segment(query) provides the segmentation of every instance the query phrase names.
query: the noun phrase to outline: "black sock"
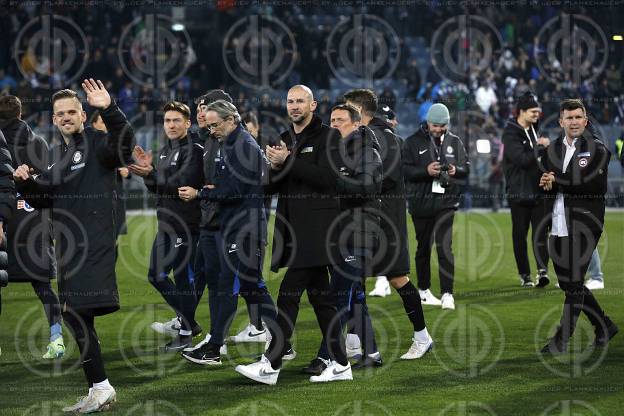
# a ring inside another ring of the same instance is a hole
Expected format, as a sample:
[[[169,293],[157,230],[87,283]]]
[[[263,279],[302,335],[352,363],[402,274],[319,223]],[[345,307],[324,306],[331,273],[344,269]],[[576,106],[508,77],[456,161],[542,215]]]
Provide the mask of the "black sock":
[[[422,331],[426,326],[420,297],[416,288],[410,280],[406,285],[396,290],[401,297],[403,305],[408,317],[412,323],[415,331]]]

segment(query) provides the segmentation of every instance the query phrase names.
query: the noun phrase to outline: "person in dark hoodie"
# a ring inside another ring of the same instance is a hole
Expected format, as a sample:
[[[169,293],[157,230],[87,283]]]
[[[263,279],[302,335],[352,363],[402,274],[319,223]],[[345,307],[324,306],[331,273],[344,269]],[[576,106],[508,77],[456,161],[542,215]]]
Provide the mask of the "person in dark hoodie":
[[[198,238],[201,213],[199,202],[184,199],[179,197],[179,187],[186,186],[200,188],[203,182],[203,170],[202,166],[203,148],[200,144],[194,142],[189,135],[190,121],[190,110],[187,105],[177,101],[170,101],[163,107],[166,142],[160,150],[154,166],[151,155],[136,145],[134,153],[137,163],[129,165],[130,172],[142,177],[147,188],[157,196],[158,231],[153,244],[148,275],[148,280],[159,292],[180,318],[180,328],[175,339],[165,345],[165,351],[180,351],[192,344],[192,338],[203,331],[195,320],[195,310],[196,302],[194,280],[194,261]],[[173,274],[174,284],[169,278],[169,273]]]
[[[372,130],[379,144],[383,167],[383,180],[381,193],[380,228],[385,245],[378,248],[379,262],[374,265],[374,275],[379,276],[386,276],[390,284],[400,296],[407,315],[413,326],[413,343],[409,351],[400,358],[405,359],[419,359],[432,348],[433,342],[427,330],[419,293],[408,277],[410,269],[407,230],[405,190],[401,149],[403,141],[395,132],[389,123],[377,115],[378,107],[377,97],[371,89],[354,89],[343,95],[346,103],[352,105],[360,111],[362,125],[367,126]],[[364,356],[353,368],[367,367],[375,364],[376,355],[369,355]]]
[[[29,282],[43,305],[50,329],[50,340],[43,358],[48,359],[61,358],[64,354],[65,348],[62,333],[62,321],[60,303],[57,295],[52,287],[51,280],[56,278],[56,265],[49,209],[34,209],[20,194],[16,193],[17,205],[12,221],[6,226],[7,238],[8,270],[9,282]],[[22,112],[21,102],[17,96],[0,96],[0,129],[6,139],[13,163],[13,169],[25,163],[38,172],[46,170],[48,145],[43,138],[34,134],[26,122],[21,120]]]
[[[407,197],[418,244],[415,261],[420,296],[424,304],[441,305],[442,309],[455,310],[455,302],[453,297],[454,275],[454,257],[452,251],[452,230],[455,211],[458,209],[462,182],[467,178],[470,166],[464,145],[460,138],[449,131],[450,113],[444,104],[438,103],[432,105],[428,111],[425,122],[418,131],[405,140],[403,150],[403,170],[407,188]],[[431,281],[430,258],[434,240],[438,257],[440,284],[442,299],[437,299],[430,291]]]
[[[84,126],[87,118],[76,92],[68,89],[58,91],[52,97],[53,121],[62,136],[59,145],[52,147],[48,154],[47,169],[37,175],[30,166],[23,164],[16,169],[13,175],[18,184],[18,191],[35,207],[50,207],[55,228],[59,294],[64,322],[76,340],[81,356],[81,362],[89,387],[89,394],[71,406],[65,407],[62,411],[88,413],[105,410],[116,400],[116,392],[106,376],[95,323],[96,317],[115,312],[120,307],[115,270],[115,234],[113,193],[116,170],[130,161],[134,144],[134,133],[125,116],[112,99],[100,80],[87,79],[82,84],[89,106],[99,109],[109,134]]]
[[[504,148],[502,164],[506,182],[507,199],[511,210],[513,250],[521,285],[525,287],[545,287],[549,282],[547,270],[549,258],[547,244],[548,226],[544,226],[541,222],[544,213],[545,203],[543,192],[539,187],[539,180],[541,173],[538,164],[539,159],[549,144],[549,139],[539,136],[538,122],[540,115],[540,106],[534,93],[528,92],[518,98],[516,106],[517,117],[508,121],[502,135],[502,140]],[[532,230],[533,249],[538,271],[535,285],[532,281],[528,256],[527,237],[529,226]]]
[[[552,225],[549,240],[549,246],[560,289],[565,293],[562,316],[555,334],[541,350],[541,354],[559,354],[567,352],[569,340],[573,334],[580,314],[584,313],[594,328],[595,336],[592,348],[605,348],[612,337],[618,333],[619,328],[605,313],[592,293],[583,283],[592,255],[604,230],[605,196],[607,190],[608,170],[611,153],[604,144],[587,126],[588,121],[586,109],[579,99],[566,99],[561,102],[559,122],[563,132],[546,150],[540,161],[542,172],[538,185],[547,192],[545,216]]]

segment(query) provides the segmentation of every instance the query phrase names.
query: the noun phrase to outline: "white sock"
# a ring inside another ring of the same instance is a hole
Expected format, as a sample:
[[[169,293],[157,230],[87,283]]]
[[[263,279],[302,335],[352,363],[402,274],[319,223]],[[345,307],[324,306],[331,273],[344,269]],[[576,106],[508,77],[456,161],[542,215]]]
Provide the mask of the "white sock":
[[[93,388],[94,387],[90,387],[89,390],[88,395],[90,396],[92,394]]]
[[[93,385],[93,389],[96,390],[104,390],[111,389],[112,387],[107,378],[103,381],[98,383],[94,383]]]
[[[387,277],[385,276],[377,276],[377,282],[380,283],[387,283],[388,281],[387,282]]]
[[[346,344],[351,346],[352,348],[356,348],[361,346],[361,343],[358,335],[356,334],[347,333],[346,338]]]
[[[188,336],[192,335],[192,331],[190,330],[184,330],[180,329],[179,331],[179,335],[182,336]]]
[[[423,330],[419,331],[414,331],[414,340],[415,340],[422,343],[427,342],[430,338],[430,336],[428,332],[426,326]]]

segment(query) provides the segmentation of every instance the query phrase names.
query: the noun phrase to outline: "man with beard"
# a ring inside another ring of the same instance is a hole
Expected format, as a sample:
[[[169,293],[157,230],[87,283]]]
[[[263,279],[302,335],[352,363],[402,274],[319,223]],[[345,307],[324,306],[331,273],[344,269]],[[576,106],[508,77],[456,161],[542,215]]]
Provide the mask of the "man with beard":
[[[424,304],[441,305],[442,309],[455,310],[455,303],[453,295],[454,277],[454,257],[452,251],[452,231],[454,215],[459,206],[460,190],[461,181],[469,175],[469,164],[464,145],[460,138],[449,131],[450,115],[447,107],[443,104],[438,103],[431,106],[426,117],[426,121],[416,133],[406,139],[403,148],[403,169],[408,193],[409,211],[412,217],[418,244],[415,259],[419,293]],[[431,272],[430,259],[434,240],[438,257],[441,299],[437,299],[431,292]]]
[[[56,279],[56,264],[51,223],[48,209],[34,209],[18,192],[17,196],[17,209],[11,222],[7,226],[8,270],[9,282],[30,282],[35,292],[43,305],[50,329],[50,340],[43,358],[48,359],[60,358],[64,355],[65,349],[61,326],[62,320],[59,300],[51,284],[51,279]],[[37,172],[47,171],[47,158],[48,146],[43,138],[34,134],[26,122],[22,120],[22,104],[17,96],[2,96],[0,100],[0,129],[6,138],[14,169],[25,163]]]
[[[66,407],[62,411],[88,413],[105,410],[116,400],[116,392],[106,377],[98,336],[95,327],[95,318],[119,310],[119,300],[115,270],[115,247],[116,233],[113,195],[116,170],[130,161],[134,139],[134,133],[125,116],[111,99],[102,82],[89,79],[82,84],[90,106],[99,109],[109,134],[84,126],[86,115],[76,92],[67,89],[56,92],[52,97],[53,121],[62,136],[61,143],[51,149],[46,170],[37,176],[31,174],[31,167],[24,164],[15,169],[14,178],[21,183],[21,192],[30,203],[39,207],[50,206],[52,218],[59,224],[55,242],[59,272],[59,293],[64,321],[76,340],[81,356],[81,362],[89,387],[89,394],[78,401],[75,405]]]
[[[595,331],[594,348],[605,347],[618,332],[618,328],[605,313],[590,290],[583,285],[592,254],[596,247],[604,228],[605,196],[607,189],[608,167],[611,154],[604,144],[587,128],[588,119],[583,103],[577,99],[568,99],[561,102],[559,123],[564,133],[554,141],[542,157],[541,161],[544,172],[538,184],[549,194],[546,213],[551,222],[551,234],[549,240],[549,247],[560,287],[565,293],[564,307],[558,328],[555,334],[541,350],[542,354],[556,354],[565,353],[581,312],[587,316]]]
[[[503,171],[505,176],[508,202],[511,209],[513,250],[522,287],[533,287],[527,250],[527,234],[530,226],[532,230],[533,249],[538,271],[536,279],[536,287],[545,287],[549,282],[547,271],[549,257],[547,245],[548,225],[542,221],[545,207],[545,201],[543,193],[538,186],[541,173],[538,161],[545,148],[549,145],[549,140],[544,137],[538,137],[538,122],[541,112],[540,106],[535,96],[530,91],[519,97],[516,107],[517,117],[508,121],[503,132],[502,139],[504,148],[503,153]]]
[[[433,342],[427,330],[419,293],[408,277],[410,269],[407,230],[405,191],[401,153],[402,140],[395,134],[390,124],[375,115],[378,109],[377,97],[373,91],[366,89],[358,89],[347,92],[344,96],[346,103],[355,106],[361,113],[362,125],[370,127],[379,143],[383,166],[383,180],[381,193],[380,228],[383,235],[379,237],[385,242],[385,247],[378,247],[381,252],[381,261],[374,265],[375,276],[385,275],[400,296],[405,310],[413,326],[413,343],[408,352],[400,358],[405,359],[419,359],[433,347]],[[378,365],[378,351],[369,351],[354,368]]]
[[[323,336],[324,344],[328,344],[329,356],[315,358],[303,371],[318,376],[336,361],[345,364],[346,358],[340,348],[340,329],[337,325],[331,326],[336,310],[330,288],[329,275],[335,272],[325,243],[327,230],[339,212],[338,202],[333,196],[335,184],[328,146],[338,140],[337,132],[326,125],[314,114],[317,104],[310,89],[303,85],[295,85],[288,91],[287,100],[288,117],[293,124],[290,129],[282,133],[280,146],[267,146],[266,150],[271,166],[269,182],[265,190],[278,196],[272,255],[272,270],[276,272],[283,267],[288,268],[281,283],[277,300],[279,332],[273,336],[268,349],[259,362],[250,365],[237,367],[236,371],[249,378],[265,384],[276,384],[284,357],[294,354],[290,342],[299,310],[301,296],[305,290],[313,307]]]

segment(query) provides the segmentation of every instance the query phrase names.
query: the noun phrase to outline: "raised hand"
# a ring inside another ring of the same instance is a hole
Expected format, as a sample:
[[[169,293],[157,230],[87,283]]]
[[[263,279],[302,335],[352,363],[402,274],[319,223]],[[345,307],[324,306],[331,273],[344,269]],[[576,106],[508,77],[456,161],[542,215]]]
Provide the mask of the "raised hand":
[[[95,108],[104,109],[109,107],[111,103],[111,98],[108,92],[105,88],[103,84],[100,80],[94,81],[96,80],[92,79],[85,79],[82,84],[82,87],[85,92],[87,96],[87,101],[89,105]]]

